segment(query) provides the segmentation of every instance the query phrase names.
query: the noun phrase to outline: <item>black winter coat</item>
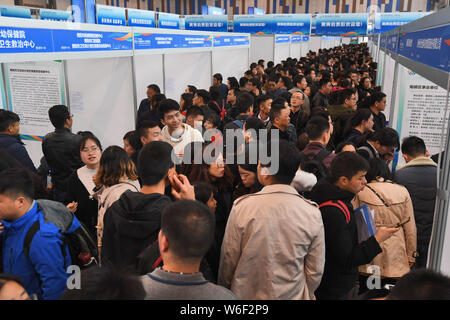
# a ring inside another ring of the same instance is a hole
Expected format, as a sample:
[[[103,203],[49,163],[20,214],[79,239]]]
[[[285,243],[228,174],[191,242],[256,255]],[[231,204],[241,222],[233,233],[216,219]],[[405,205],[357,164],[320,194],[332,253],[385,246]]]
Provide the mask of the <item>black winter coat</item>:
[[[102,264],[106,264],[110,263],[118,267],[136,267],[137,259],[144,249],[157,240],[159,231],[161,227],[161,214],[164,207],[171,203],[170,198],[164,195],[158,194],[143,194],[139,192],[126,191],[121,196],[106,212],[104,218],[104,227],[102,243]]]
[[[318,299],[337,299],[346,296],[358,282],[358,266],[367,264],[373,260],[382,250],[374,236],[359,244],[358,239],[357,227],[351,201],[354,197],[353,193],[341,189],[335,186],[328,180],[323,180],[313,187],[311,194],[312,200],[319,204],[332,200],[336,201],[340,200],[345,203],[350,212],[350,221],[347,223],[346,217],[340,209],[331,206],[327,206],[320,208],[324,225],[325,235],[326,254],[324,272],[321,283],[315,294]]]
[[[29,169],[33,172],[36,172],[36,169],[31,159],[30,158],[28,153],[24,146],[23,142],[21,141],[19,136],[14,136],[6,134],[0,134],[0,146],[25,167]]]

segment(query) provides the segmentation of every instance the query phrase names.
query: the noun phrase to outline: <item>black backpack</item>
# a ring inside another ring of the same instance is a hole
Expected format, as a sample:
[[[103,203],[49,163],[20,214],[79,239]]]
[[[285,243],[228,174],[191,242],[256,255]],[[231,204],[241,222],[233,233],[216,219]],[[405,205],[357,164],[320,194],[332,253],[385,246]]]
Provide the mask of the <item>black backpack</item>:
[[[89,232],[84,225],[80,222],[81,226],[74,231],[69,233],[68,231],[73,221],[74,215],[61,203],[48,200],[36,200],[38,206],[38,210],[43,212],[45,222],[51,222],[62,230],[59,231],[63,234],[63,244],[61,250],[62,250],[64,259],[65,259],[65,247],[68,246],[72,265],[76,265],[83,269],[98,265],[98,252],[96,243]],[[32,224],[25,237],[23,248],[25,254],[28,260],[32,241],[37,231],[40,231],[40,224],[39,219]],[[64,261],[65,267],[68,267],[66,261]]]
[[[302,170],[313,174],[316,176],[318,182],[323,179],[327,177],[328,177],[328,170],[323,163],[323,160],[329,156],[332,153],[326,150],[321,150],[319,153],[315,154],[314,153],[310,153],[306,154],[302,152],[302,153],[306,159],[306,163],[302,166]]]

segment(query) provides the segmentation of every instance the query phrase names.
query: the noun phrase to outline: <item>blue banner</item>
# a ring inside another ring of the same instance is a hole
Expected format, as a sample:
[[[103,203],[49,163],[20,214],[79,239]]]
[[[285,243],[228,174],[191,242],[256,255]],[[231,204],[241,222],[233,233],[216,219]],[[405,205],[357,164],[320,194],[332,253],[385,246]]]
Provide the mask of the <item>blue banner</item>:
[[[158,20],[159,28],[174,29],[180,29],[180,19],[179,15],[166,13],[159,12],[158,15]]]
[[[202,15],[225,15],[225,9],[224,9],[217,7],[210,6],[204,5],[202,5]]]
[[[250,44],[250,38],[247,36],[228,36],[216,35],[218,36],[214,36],[214,47],[236,46],[244,45],[249,46]]]
[[[212,47],[212,41],[213,37],[209,35],[192,35],[172,34],[138,33],[134,33],[135,45],[135,50],[163,49],[174,48],[191,48]]]
[[[46,9],[40,9],[40,18],[41,20],[60,21],[71,21],[73,20],[71,12],[65,11]]]
[[[303,38],[302,36],[291,36],[291,43],[293,43],[302,42]]]
[[[404,34],[400,34],[398,49],[398,54],[417,62],[448,72],[450,71],[450,26],[446,26],[420,31]]]
[[[258,7],[248,7],[248,14],[259,15],[263,15],[265,14],[265,10],[257,8]]]
[[[85,8],[84,1],[82,0],[71,0],[72,10],[73,22],[80,23],[85,23],[86,21],[85,12]]]
[[[275,43],[277,44],[286,43],[290,43],[290,37],[289,35],[283,36],[278,36],[278,34],[275,38]]]
[[[387,49],[394,53],[397,53],[398,37],[398,35],[396,34],[394,35],[392,35],[388,36],[387,41]]]
[[[125,9],[123,8],[115,7],[100,5],[96,5],[97,24],[113,25],[117,25],[126,26],[126,18]]]
[[[316,27],[315,34],[318,36],[322,35],[329,36],[341,36],[345,37],[366,36],[368,27],[368,14],[318,14],[316,17]]]
[[[85,4],[86,20],[87,23],[94,24],[96,23],[96,5],[95,0],[85,0]]]
[[[141,10],[133,9],[127,9],[128,15],[128,25],[131,26],[135,26],[150,27],[155,28],[156,26],[156,15],[154,11]]]
[[[112,32],[73,30],[53,30],[54,46],[54,50],[57,52],[68,52],[91,51],[105,51],[128,50],[133,50],[133,37],[132,33],[117,32]]]
[[[227,32],[227,26],[228,20],[227,16],[208,16],[198,15],[192,16],[185,16],[185,29],[188,30],[209,31],[222,32]]]
[[[234,15],[234,32],[258,34],[294,34],[309,35],[310,33],[312,16],[309,14],[271,14],[269,15]]]
[[[431,13],[432,12],[400,12],[396,13],[376,13],[374,23],[374,33],[378,34],[379,33],[383,33],[391,30],[403,25],[421,18]]]
[[[0,53],[34,53],[51,52],[53,51],[52,30],[48,29],[20,28],[12,27],[0,27]]]
[[[31,13],[30,9],[25,8],[21,7],[11,6],[2,6],[4,5],[0,6],[0,15],[6,17],[24,18],[31,19]]]

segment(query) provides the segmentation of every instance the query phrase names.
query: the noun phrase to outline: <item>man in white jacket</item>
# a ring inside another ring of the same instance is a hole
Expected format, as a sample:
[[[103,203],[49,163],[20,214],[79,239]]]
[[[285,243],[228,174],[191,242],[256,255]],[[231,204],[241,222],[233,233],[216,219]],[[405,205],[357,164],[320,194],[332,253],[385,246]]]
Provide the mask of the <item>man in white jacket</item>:
[[[165,125],[162,131],[163,140],[171,145],[175,154],[181,159],[183,156],[185,146],[192,142],[204,142],[203,137],[199,131],[182,122],[182,117],[179,104],[175,100],[169,99],[164,99],[159,106],[159,110],[161,118],[161,122]]]

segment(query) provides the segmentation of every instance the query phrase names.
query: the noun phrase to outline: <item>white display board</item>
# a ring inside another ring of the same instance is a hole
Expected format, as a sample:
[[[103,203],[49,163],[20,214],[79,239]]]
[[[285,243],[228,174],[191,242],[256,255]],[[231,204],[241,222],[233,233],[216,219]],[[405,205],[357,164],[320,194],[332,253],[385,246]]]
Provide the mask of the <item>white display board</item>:
[[[217,48],[212,51],[212,74],[220,73],[223,78],[223,83],[226,84],[228,77],[234,77],[239,80],[243,76],[244,72],[248,70],[251,62],[249,60],[249,48],[229,49],[221,49]]]
[[[443,248],[441,262],[441,272],[445,274],[446,276],[450,277],[450,214],[448,214],[447,217],[446,228],[446,232],[443,243]]]
[[[0,66],[0,109],[7,109],[6,96],[3,79],[3,73],[1,63]]]
[[[377,86],[381,86],[383,80],[384,68],[384,63],[386,54],[384,51],[380,50],[378,59],[377,80],[376,84]]]
[[[136,90],[136,106],[139,107],[140,101],[145,98],[147,98],[146,94],[147,88],[150,84],[154,84],[158,85],[162,93],[164,93],[164,86],[163,63],[163,54],[155,54],[153,55],[140,55],[134,56],[134,63]]]
[[[286,60],[289,56],[290,58],[290,44],[288,43],[281,43],[283,44],[279,44],[275,45],[274,56],[274,60],[273,60],[276,66],[279,62],[280,64],[282,60]]]
[[[100,140],[104,149],[112,145],[123,146],[123,136],[129,131],[135,129],[132,69],[131,57],[121,57],[119,58],[87,59],[77,60],[68,60],[66,69],[68,82],[69,104],[71,112],[74,116],[72,131],[75,133],[79,131],[92,131]]]
[[[41,143],[43,138],[47,133],[54,131],[54,128],[50,121],[48,114],[48,110],[55,105],[65,104],[65,91],[63,67],[61,62],[51,61],[40,61],[38,62],[18,62],[5,64],[6,91],[8,96],[10,109],[19,115],[20,119],[20,134],[29,155],[37,168],[43,155]]]
[[[275,39],[273,35],[261,36],[253,36],[253,34],[250,38],[250,62],[256,62],[260,59],[264,59],[266,62],[270,61],[274,61],[274,53]]]
[[[300,42],[294,42],[296,43],[291,43],[290,48],[290,57],[299,59],[301,56],[301,49],[302,43]]]
[[[310,39],[310,50],[317,53],[320,48],[321,50],[322,44],[322,37],[320,36],[311,36]]]
[[[349,45],[351,41],[351,38],[347,37],[342,37],[342,44]]]
[[[306,42],[302,42],[301,47],[301,57],[306,57],[306,56],[308,53],[310,49],[310,42],[308,41]]]
[[[385,68],[383,84],[382,91],[383,92],[387,95],[386,98],[386,108],[384,112],[387,121],[389,121],[390,116],[390,112],[392,104],[392,94],[394,78],[395,68],[395,60],[390,57],[390,55],[386,55],[385,60],[386,58],[386,64]]]
[[[210,90],[209,88],[212,84],[211,55],[211,51],[205,52],[181,53],[166,54],[164,58],[165,84],[165,93],[166,97],[179,101],[181,94],[183,94],[187,85],[193,85],[200,89]]]
[[[394,117],[392,125],[399,133],[400,141],[409,136],[417,136],[423,139],[431,156],[440,152],[443,125],[448,123],[449,114],[444,120],[445,109],[446,105],[447,91],[399,64],[399,72],[397,76],[401,80],[397,86]],[[397,167],[401,167],[404,163],[404,159],[400,155]],[[445,144],[445,138],[443,142]]]

